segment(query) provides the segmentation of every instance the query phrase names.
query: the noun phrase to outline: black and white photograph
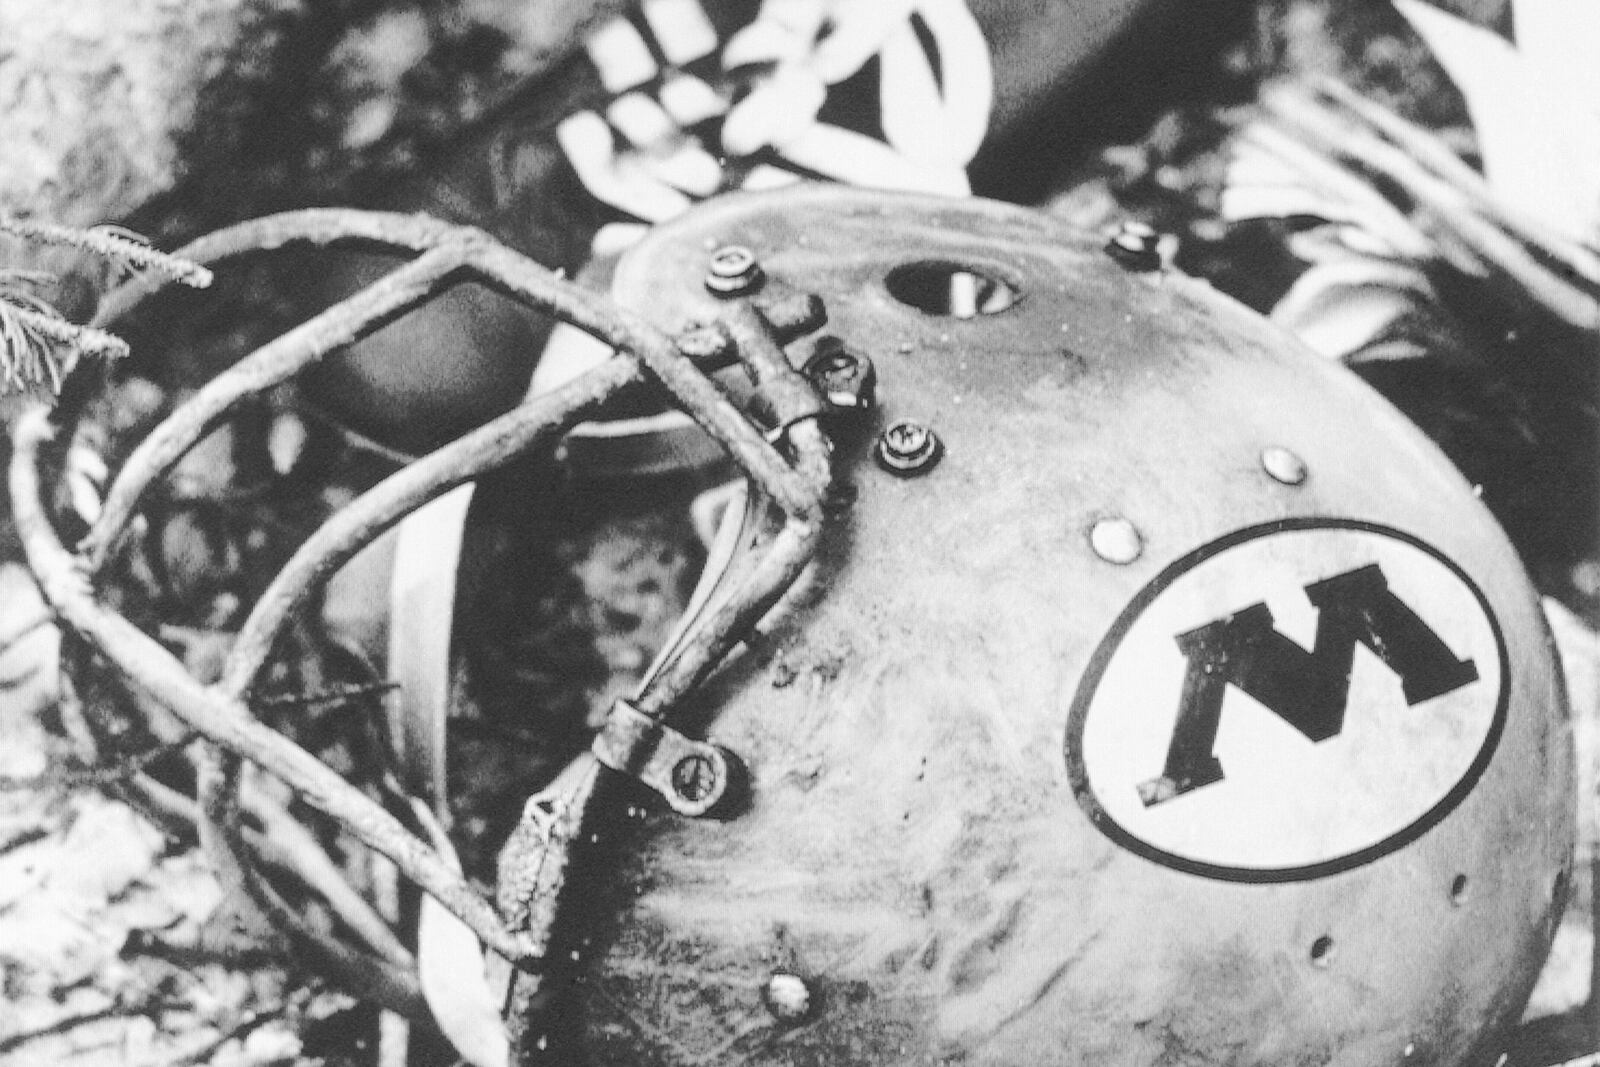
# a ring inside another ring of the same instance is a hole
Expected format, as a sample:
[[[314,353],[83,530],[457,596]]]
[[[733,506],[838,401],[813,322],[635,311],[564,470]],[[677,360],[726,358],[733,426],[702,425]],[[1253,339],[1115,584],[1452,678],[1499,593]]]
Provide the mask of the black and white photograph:
[[[0,1067],[1600,1067],[1600,3],[1595,0],[0,0]]]

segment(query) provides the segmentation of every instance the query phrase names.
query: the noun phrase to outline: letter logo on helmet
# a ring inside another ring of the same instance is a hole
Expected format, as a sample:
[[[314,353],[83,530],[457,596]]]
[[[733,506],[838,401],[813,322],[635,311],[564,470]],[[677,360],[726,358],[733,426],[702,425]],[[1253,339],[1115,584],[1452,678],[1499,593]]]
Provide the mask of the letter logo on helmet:
[[[1097,651],[1078,693],[1068,730],[1067,759],[1080,802],[1101,831],[1137,853],[1185,871],[1235,881],[1286,881],[1318,877],[1354,867],[1401,847],[1432,827],[1469,793],[1487,765],[1503,726],[1508,679],[1502,635],[1483,594],[1463,571],[1433,547],[1396,530],[1352,521],[1301,519],[1242,530],[1187,555],[1154,579],[1123,613]]]

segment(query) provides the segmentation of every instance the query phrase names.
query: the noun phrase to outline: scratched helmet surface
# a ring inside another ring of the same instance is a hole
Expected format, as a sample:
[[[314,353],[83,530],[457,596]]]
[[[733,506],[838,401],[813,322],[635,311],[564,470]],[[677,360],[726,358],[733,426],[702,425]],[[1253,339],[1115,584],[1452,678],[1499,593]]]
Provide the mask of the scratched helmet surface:
[[[650,815],[583,888],[582,950],[563,978],[575,1061],[599,1064],[1492,1064],[1537,975],[1566,892],[1573,831],[1570,736],[1561,684],[1538,606],[1513,550],[1464,480],[1423,436],[1352,377],[1213,290],[1033,213],[998,205],[818,189],[717,201],[657,230],[621,262],[613,295],[672,330],[717,310],[703,283],[708,248],[739,244],[754,251],[769,282],[821,296],[828,324],[788,348],[798,363],[831,337],[875,364],[878,406],[834,454],[838,478],[853,488],[807,577],[746,650],[694,696],[695,720],[749,765],[749,802],[724,821]],[[912,478],[874,462],[879,431],[904,418],[934,429],[943,454]]]

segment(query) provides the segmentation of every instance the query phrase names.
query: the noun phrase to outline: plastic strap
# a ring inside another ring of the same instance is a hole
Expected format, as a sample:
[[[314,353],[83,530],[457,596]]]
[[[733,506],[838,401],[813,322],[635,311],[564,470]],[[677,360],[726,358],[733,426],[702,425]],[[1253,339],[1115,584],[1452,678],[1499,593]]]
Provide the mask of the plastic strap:
[[[406,791],[427,799],[443,817],[447,807],[446,731],[450,707],[452,621],[456,598],[457,576],[467,516],[475,489],[469,482],[411,513],[400,523],[390,590],[388,676],[400,689],[391,706],[391,736],[399,747],[397,755]]]

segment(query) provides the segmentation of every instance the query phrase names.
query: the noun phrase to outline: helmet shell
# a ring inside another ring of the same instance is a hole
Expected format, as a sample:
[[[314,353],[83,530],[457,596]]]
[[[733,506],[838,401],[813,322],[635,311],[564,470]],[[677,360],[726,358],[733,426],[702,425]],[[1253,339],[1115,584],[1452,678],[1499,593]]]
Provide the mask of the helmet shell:
[[[1099,240],[1037,213],[1006,206],[818,188],[720,200],[656,231],[621,263],[614,295],[670,330],[717,312],[702,283],[710,249],[735,243],[754,249],[768,277],[823,297],[830,334],[874,361],[880,386],[873,427],[839,447],[835,468],[856,498],[826,533],[817,561],[759,638],[696,695],[686,721],[739,753],[751,771],[749,810],[724,822],[651,815],[584,897],[592,913],[578,974],[582,1035],[591,1063],[922,1064],[1394,1064],[1491,1062],[1541,967],[1565,893],[1574,833],[1571,735],[1553,646],[1517,556],[1469,486],[1429,441],[1354,377],[1198,280],[1118,263]],[[897,477],[871,462],[876,431],[904,417],[932,426],[945,444],[941,462],[918,477]],[[946,315],[952,274],[970,274],[994,313]],[[797,364],[810,355],[816,336],[789,346]]]

